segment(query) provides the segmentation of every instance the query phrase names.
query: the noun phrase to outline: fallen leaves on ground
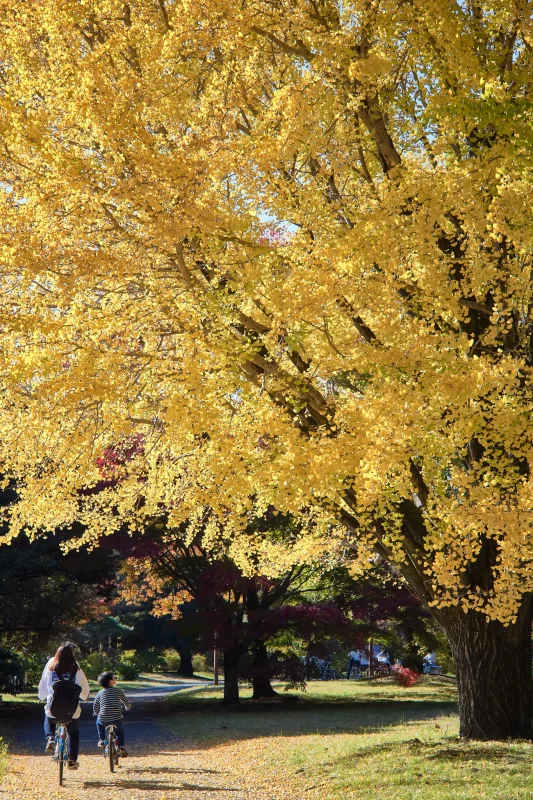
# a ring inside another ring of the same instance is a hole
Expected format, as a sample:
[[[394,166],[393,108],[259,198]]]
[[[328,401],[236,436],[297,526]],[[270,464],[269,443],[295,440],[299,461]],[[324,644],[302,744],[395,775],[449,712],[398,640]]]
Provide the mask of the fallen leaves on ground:
[[[261,756],[256,742],[246,744],[246,755],[243,759],[243,743],[215,746],[209,749],[196,749],[193,743],[184,743],[181,748],[148,755],[133,753],[127,759],[123,759],[118,770],[112,775],[102,754],[80,755],[80,768],[76,771],[66,771],[64,788],[58,787],[58,765],[47,755],[10,756],[6,778],[0,787],[0,799],[5,800],[63,800],[86,800],[90,797],[102,800],[178,800],[258,800],[297,800],[298,796],[280,773],[266,777],[263,768],[256,773],[253,767],[255,759]]]

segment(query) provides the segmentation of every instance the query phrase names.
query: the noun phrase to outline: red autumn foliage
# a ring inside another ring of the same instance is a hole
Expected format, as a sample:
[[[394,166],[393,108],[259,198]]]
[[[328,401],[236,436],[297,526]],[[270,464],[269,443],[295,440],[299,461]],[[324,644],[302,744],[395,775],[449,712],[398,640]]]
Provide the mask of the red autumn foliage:
[[[420,674],[408,668],[397,665],[392,667],[392,672],[395,683],[405,688],[408,688],[414,685],[420,678]]]

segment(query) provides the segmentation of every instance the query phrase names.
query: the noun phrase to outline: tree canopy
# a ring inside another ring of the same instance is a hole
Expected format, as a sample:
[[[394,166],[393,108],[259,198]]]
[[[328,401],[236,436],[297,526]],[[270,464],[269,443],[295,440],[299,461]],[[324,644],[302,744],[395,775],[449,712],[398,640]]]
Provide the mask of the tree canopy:
[[[329,527],[333,518],[353,532],[344,542],[363,568],[375,550],[398,564],[420,597],[439,606],[457,606],[508,623],[533,585],[532,544],[531,302],[532,46],[530,2],[426,0],[400,4],[393,0],[249,0],[238,5],[224,0],[41,1],[16,5],[2,1],[0,52],[2,359],[1,449],[8,476],[17,481],[21,500],[10,512],[11,531],[48,529],[82,518],[89,538],[168,508],[176,526],[207,506],[237,532],[252,505],[261,512],[272,503],[286,513],[314,509],[317,523],[298,548],[270,550],[270,560],[302,558],[342,530]],[[102,478],[98,462],[106,448],[129,449],[139,444],[126,466],[118,457],[107,487],[90,491]]]

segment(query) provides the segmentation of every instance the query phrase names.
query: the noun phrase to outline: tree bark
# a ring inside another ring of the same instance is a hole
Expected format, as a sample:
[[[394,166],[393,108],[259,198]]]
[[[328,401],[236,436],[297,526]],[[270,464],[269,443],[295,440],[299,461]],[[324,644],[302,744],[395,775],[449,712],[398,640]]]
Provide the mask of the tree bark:
[[[468,739],[501,740],[512,738],[529,739],[532,732],[533,698],[531,630],[533,614],[532,596],[527,595],[520,609],[515,623],[505,626],[496,621],[488,621],[483,614],[476,612],[465,613],[459,609],[448,609],[434,610],[435,616],[447,633],[451,647],[457,675],[460,719],[460,736]]]
[[[271,684],[270,668],[269,665],[268,652],[264,642],[255,640],[252,646],[251,652],[252,660],[252,675],[253,697],[254,700],[277,697],[278,693],[273,688]]]
[[[178,671],[178,675],[185,677],[193,677],[194,671],[192,661],[192,654],[190,649],[185,647],[178,647],[178,652],[180,656],[180,662]]]
[[[223,700],[224,704],[234,704],[239,703],[239,688],[238,681],[239,675],[238,668],[239,662],[242,652],[240,649],[231,646],[224,649],[223,653],[224,683],[224,695]]]

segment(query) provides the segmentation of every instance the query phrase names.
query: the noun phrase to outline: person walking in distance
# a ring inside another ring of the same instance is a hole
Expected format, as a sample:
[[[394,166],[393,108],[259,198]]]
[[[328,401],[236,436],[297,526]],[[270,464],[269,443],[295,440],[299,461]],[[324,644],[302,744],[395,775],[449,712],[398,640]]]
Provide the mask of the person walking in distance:
[[[349,653],[349,663],[347,673],[347,678],[349,679],[352,671],[355,667],[360,669],[361,661],[359,652],[354,649]]]

